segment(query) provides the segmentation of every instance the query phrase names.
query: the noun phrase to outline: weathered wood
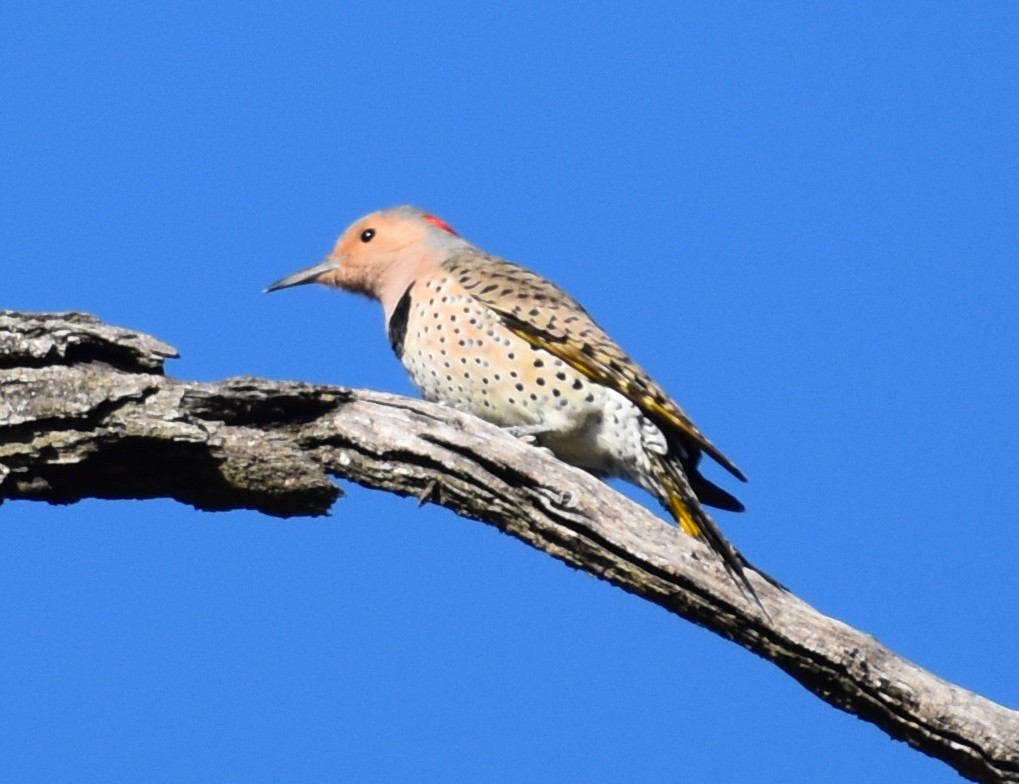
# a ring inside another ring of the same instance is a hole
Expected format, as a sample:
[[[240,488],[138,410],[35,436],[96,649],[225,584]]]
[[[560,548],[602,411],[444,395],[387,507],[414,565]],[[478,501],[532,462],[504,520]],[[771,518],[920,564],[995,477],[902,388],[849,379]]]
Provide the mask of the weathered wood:
[[[241,377],[211,384],[179,381],[163,375],[164,360],[178,355],[173,348],[146,335],[106,325],[85,314],[23,314],[0,311],[0,498],[69,503],[85,498],[173,498],[205,510],[247,508],[278,516],[324,515],[341,493],[330,477],[342,477],[370,487],[418,497],[495,526],[537,548],[726,637],[775,664],[827,702],[868,721],[978,782],[1019,781],[1019,714],[939,678],[893,653],[872,637],[824,615],[751,569],[750,577],[769,615],[744,597],[709,549],[593,478],[475,418],[421,401],[361,390]]]

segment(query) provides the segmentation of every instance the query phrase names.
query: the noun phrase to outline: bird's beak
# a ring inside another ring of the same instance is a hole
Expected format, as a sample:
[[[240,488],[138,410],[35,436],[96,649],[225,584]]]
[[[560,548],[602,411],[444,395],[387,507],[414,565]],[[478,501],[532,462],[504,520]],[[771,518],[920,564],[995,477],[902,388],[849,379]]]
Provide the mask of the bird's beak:
[[[330,258],[322,262],[294,273],[267,286],[264,291],[267,293],[290,287],[316,282],[321,276],[338,268],[338,262]]]

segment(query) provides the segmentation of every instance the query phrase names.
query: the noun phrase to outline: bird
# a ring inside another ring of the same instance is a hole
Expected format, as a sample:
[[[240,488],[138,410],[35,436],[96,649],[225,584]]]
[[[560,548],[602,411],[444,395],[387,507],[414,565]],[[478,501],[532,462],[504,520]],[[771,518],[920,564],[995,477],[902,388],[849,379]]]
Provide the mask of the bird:
[[[381,303],[389,344],[424,398],[482,418],[552,452],[559,459],[603,478],[618,477],[642,488],[659,500],[685,533],[705,542],[718,556],[732,577],[756,600],[757,595],[743,570],[746,562],[704,509],[705,505],[733,512],[744,511],[741,501],[703,476],[699,466],[704,453],[739,480],[747,478],[701,431],[679,405],[595,321],[577,300],[538,273],[485,251],[465,239],[444,220],[416,206],[398,206],[371,213],[349,225],[324,260],[268,285],[266,293],[313,282],[366,296]]]

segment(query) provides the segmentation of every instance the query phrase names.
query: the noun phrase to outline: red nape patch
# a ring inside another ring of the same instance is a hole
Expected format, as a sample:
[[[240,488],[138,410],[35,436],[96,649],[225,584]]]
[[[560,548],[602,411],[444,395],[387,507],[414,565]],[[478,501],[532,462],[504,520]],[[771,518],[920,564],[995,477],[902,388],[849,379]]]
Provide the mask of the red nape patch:
[[[457,232],[447,223],[441,219],[431,214],[425,214],[423,218],[437,227],[449,233],[454,236],[459,236]]]

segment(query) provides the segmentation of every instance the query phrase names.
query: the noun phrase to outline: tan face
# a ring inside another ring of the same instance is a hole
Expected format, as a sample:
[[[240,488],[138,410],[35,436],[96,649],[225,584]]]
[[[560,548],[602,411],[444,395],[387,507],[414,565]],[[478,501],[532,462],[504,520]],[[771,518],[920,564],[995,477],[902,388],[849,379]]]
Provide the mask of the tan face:
[[[387,309],[395,303],[389,301],[394,291],[398,297],[406,289],[407,283],[427,268],[437,266],[448,251],[448,242],[464,243],[453,230],[437,218],[410,207],[399,207],[373,213],[353,223],[340,237],[330,254],[320,263],[299,271],[269,286],[269,291],[310,283],[319,283],[370,296],[380,300]]]
[[[357,221],[342,234],[331,252],[322,262],[301,270],[266,287],[268,292],[310,283],[319,283],[357,292],[373,294],[375,285],[385,270],[402,250],[420,241],[422,229],[406,218],[389,216],[381,212],[376,212]]]
[[[381,212],[376,212],[355,222],[341,235],[329,256],[336,264],[335,270],[324,274],[319,278],[319,282],[353,290],[364,290],[366,282],[375,278],[396,259],[399,254],[411,246],[420,245],[423,239],[424,230],[420,223],[402,216],[391,216]]]

